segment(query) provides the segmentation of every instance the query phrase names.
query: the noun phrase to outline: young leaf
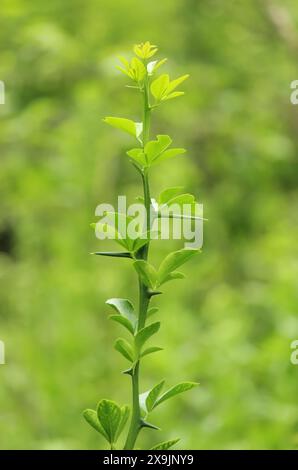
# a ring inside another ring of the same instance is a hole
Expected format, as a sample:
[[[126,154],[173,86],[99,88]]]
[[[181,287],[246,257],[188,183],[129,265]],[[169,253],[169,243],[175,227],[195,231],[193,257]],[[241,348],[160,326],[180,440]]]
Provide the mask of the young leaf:
[[[151,87],[151,92],[157,102],[163,101],[177,97],[182,95],[185,93],[179,91],[173,92],[177,87],[189,77],[189,75],[184,75],[174,80],[170,81],[169,76],[166,74],[162,75],[152,82]]]
[[[176,271],[174,271],[170,273],[164,279],[161,283],[162,284],[163,284],[172,280],[183,279],[185,278],[185,275],[183,273]]]
[[[118,427],[116,435],[116,440],[117,440],[123,430],[128,419],[129,418],[130,410],[129,406],[125,405],[121,408],[121,418]]]
[[[198,250],[189,248],[185,248],[175,252],[170,253],[162,262],[158,271],[158,280],[159,284],[164,283],[170,273],[171,273],[180,266],[186,262],[193,256],[198,253]]]
[[[167,450],[174,446],[176,443],[180,441],[180,440],[178,437],[177,439],[169,440],[156,445],[149,450]]]
[[[182,185],[177,187],[172,187],[168,188],[161,192],[158,199],[158,203],[161,205],[166,204],[173,198],[179,195],[183,189]]]
[[[157,281],[157,272],[153,266],[147,262],[143,260],[138,260],[133,263],[134,268],[137,272],[146,286],[155,289]]]
[[[131,61],[131,71],[133,78],[136,82],[138,82],[142,81],[146,73],[146,70],[144,65],[139,59],[134,57]]]
[[[143,351],[143,352],[140,356],[140,357],[144,357],[150,354],[161,351],[162,349],[163,351],[163,348],[157,347],[150,347]]]
[[[148,244],[150,240],[149,238],[137,238],[135,241],[133,248],[133,250],[135,253],[139,250],[144,246]]]
[[[189,74],[186,74],[176,79],[171,81],[168,86],[167,90],[167,94],[168,94],[174,91],[174,89],[175,89],[188,78],[189,78]]]
[[[159,396],[164,385],[165,381],[163,380],[152,388],[149,392],[146,398],[146,407],[149,413],[154,407],[154,405]]]
[[[113,347],[129,361],[132,362],[134,361],[134,356],[133,349],[129,342],[122,338],[118,338],[115,343]]]
[[[109,438],[105,430],[99,421],[98,418],[96,411],[91,409],[86,409],[83,413],[83,415],[88,424],[94,428],[97,431],[108,441],[109,441]]]
[[[116,68],[124,74],[128,76],[129,78],[133,78],[132,77],[129,71],[129,65],[127,69],[117,65]]]
[[[126,152],[129,157],[139,165],[142,166],[140,167],[146,166],[147,163],[145,155],[143,152],[144,151],[140,148],[134,148]]]
[[[166,95],[163,99],[163,101],[164,101],[175,98],[181,96],[182,96],[186,93],[179,91],[181,92],[177,91]]]
[[[191,194],[186,193],[182,194],[179,194],[172,197],[169,197],[167,201],[163,204],[159,203],[158,208],[158,217],[173,217],[177,218],[194,217],[197,213],[196,208],[195,197]]]
[[[185,204],[186,204],[190,205],[195,203],[195,198],[192,194],[186,193],[178,195],[177,195],[171,198],[167,203],[168,206],[172,206],[170,205],[175,204],[182,206]]]
[[[159,61],[155,60],[156,61],[152,61],[147,64],[147,71],[149,76],[153,75],[156,70],[168,60],[166,58]]]
[[[111,298],[106,301],[106,304],[111,306],[113,308],[121,315],[126,318],[135,326],[137,320],[133,305],[132,304],[128,299],[118,298]]]
[[[134,334],[134,328],[133,326],[128,319],[120,315],[111,315],[110,314],[109,319],[114,321],[120,324],[126,328],[133,336]]]
[[[144,65],[138,58],[134,57],[131,61],[130,63],[125,59],[123,57],[119,57],[119,58],[124,66],[124,68],[119,66],[115,67],[134,81],[138,83],[142,81],[146,73],[146,70]]]
[[[161,101],[168,88],[170,82],[168,74],[162,74],[156,79],[152,82],[150,89],[153,96],[156,100],[157,101]]]
[[[149,164],[154,160],[160,156],[170,145],[172,142],[171,138],[167,135],[157,135],[157,140],[149,141],[146,145],[144,151],[144,152],[147,158]]]
[[[137,138],[139,137],[141,133],[140,124],[128,119],[124,118],[111,117],[107,117],[103,119],[103,121],[110,125],[127,133]]]
[[[134,148],[128,151],[127,150],[127,154],[133,161],[137,163],[138,167],[149,167],[152,165],[160,162],[174,157],[180,154],[185,153],[185,149],[181,148],[176,148],[170,149],[168,148],[172,142],[171,138],[167,135],[157,135],[157,139],[148,142],[145,147],[144,151],[140,148]]]
[[[159,308],[157,307],[150,307],[147,312],[147,318],[151,317],[153,315],[159,311]]]
[[[147,59],[153,56],[157,51],[158,50],[156,46],[151,44],[149,41],[145,41],[147,42],[135,45],[134,46],[134,53],[139,57],[142,59]]]
[[[176,385],[171,388],[159,397],[155,402],[153,406],[153,408],[155,408],[162,403],[167,400],[179,394],[189,390],[198,385],[198,383],[190,382],[184,382]]]
[[[147,416],[148,412],[146,405],[146,400],[149,393],[149,391],[147,391],[139,395],[139,404],[141,409],[143,413],[143,415]]]
[[[130,239],[128,229],[130,223],[132,222],[133,218],[125,213],[115,212],[106,212],[105,218],[106,222],[116,229],[120,237],[126,245],[127,249],[131,252],[133,249],[134,239]]]
[[[133,250],[135,252],[136,252],[145,245],[151,240],[154,239],[158,239],[159,231],[150,230],[148,231],[143,233],[140,238],[138,238],[134,241]]]
[[[133,217],[126,215],[128,214],[117,212],[105,212],[105,214],[100,216],[102,217],[99,222],[90,225],[95,228],[96,234],[98,238],[106,238],[114,240],[131,253],[134,249],[135,239],[130,237],[129,228],[129,224],[133,222]],[[101,236],[101,234],[105,234],[105,237]]]
[[[128,249],[127,245],[126,240],[122,239],[122,238],[118,231],[112,226],[107,223],[96,222],[89,225],[95,230],[96,237],[100,239],[104,239],[105,238],[114,240],[117,243],[121,246],[126,249]],[[100,236],[104,234],[105,236],[103,237]]]
[[[123,66],[127,69],[129,66],[129,62],[126,58],[122,56],[118,56],[118,59],[122,62]]]
[[[113,308],[118,312],[118,315],[111,315],[109,318],[112,320],[117,322],[121,324],[132,334],[134,334],[135,328],[137,323],[137,319],[134,310],[133,306],[129,300],[125,299],[117,298],[106,300],[106,304],[110,305]]]
[[[184,154],[187,151],[183,148],[172,148],[174,149],[169,149],[164,152],[157,157],[152,161],[152,165],[169,159],[175,157],[175,156]]]
[[[139,352],[146,341],[155,334],[159,330],[160,326],[160,322],[156,322],[148,326],[143,328],[139,331],[135,337],[135,343],[136,351]]]
[[[115,443],[118,429],[121,419],[122,415],[120,407],[114,402],[110,400],[103,399],[98,403],[97,410],[97,415],[98,419],[104,430],[107,435],[108,439],[111,444]]]

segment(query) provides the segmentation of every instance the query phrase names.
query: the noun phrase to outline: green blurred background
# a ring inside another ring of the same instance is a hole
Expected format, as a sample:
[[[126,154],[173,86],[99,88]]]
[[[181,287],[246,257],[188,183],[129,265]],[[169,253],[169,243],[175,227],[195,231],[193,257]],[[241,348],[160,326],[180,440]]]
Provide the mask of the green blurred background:
[[[87,253],[107,246],[96,239],[88,224],[94,220],[95,206],[101,202],[115,203],[118,194],[127,194],[132,202],[141,192],[139,177],[124,154],[133,142],[100,121],[106,114],[140,119],[140,101],[134,90],[123,87],[128,82],[115,68],[118,55],[129,56],[132,44],[147,40],[160,47],[160,57],[169,57],[167,68],[173,78],[188,72],[192,76],[184,85],[185,97],[168,102],[154,114],[153,133],[170,133],[176,145],[188,148],[187,155],[164,163],[152,171],[152,195],[169,186],[182,185],[203,203],[206,218],[203,253],[184,268],[188,279],[165,285],[165,295],[156,299],[162,321],[158,344],[166,350],[143,361],[142,391],[166,377],[168,386],[183,380],[200,381],[200,387],[164,405],[151,419],[163,430],[142,433],[138,445],[144,448],[166,439],[181,437],[180,449],[275,449],[298,448],[297,381],[298,368],[290,363],[290,342],[298,338],[297,240],[298,236],[298,108],[290,104],[290,82],[298,78],[298,8],[296,0],[273,1],[171,0],[154,1],[128,0],[51,0],[2,0],[0,15],[0,79],[6,83],[6,104],[0,106],[0,338],[6,344],[6,365],[0,366],[0,449],[104,449],[104,441],[82,420],[81,411],[104,397],[128,404],[130,397],[129,378],[120,374],[127,363],[111,346],[122,328],[108,321],[109,308],[103,303],[110,297],[137,299],[136,278],[129,261],[92,257]],[[156,242],[152,260],[157,263],[170,249],[180,249],[181,242]]]

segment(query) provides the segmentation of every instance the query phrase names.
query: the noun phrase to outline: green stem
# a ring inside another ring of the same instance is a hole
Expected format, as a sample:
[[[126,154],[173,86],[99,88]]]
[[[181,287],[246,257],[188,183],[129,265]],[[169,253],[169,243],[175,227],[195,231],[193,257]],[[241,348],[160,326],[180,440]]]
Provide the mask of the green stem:
[[[143,149],[149,140],[150,132],[151,111],[151,109],[149,101],[149,82],[148,77],[147,75],[144,85],[144,97],[143,118]]]
[[[141,420],[139,402],[139,361],[138,361],[132,373],[132,416],[129,430],[127,438],[125,443],[124,450],[133,450],[138,435],[141,428]]]
[[[139,433],[142,427],[141,420],[141,414],[139,402],[139,377],[140,361],[138,360],[132,372],[132,416],[129,430],[124,449],[133,449]],[[139,306],[138,327],[138,331],[145,326],[148,307],[149,306],[150,298],[147,287],[139,277]],[[144,86],[144,97],[143,120],[143,149],[148,141],[150,134],[150,124],[151,110],[149,102],[149,87],[148,78],[147,76]],[[142,172],[142,177],[144,196],[144,203],[146,211],[146,229],[150,231],[150,208],[151,206],[150,191],[148,176],[146,169]],[[147,261],[149,248],[149,243],[140,250],[139,258]]]

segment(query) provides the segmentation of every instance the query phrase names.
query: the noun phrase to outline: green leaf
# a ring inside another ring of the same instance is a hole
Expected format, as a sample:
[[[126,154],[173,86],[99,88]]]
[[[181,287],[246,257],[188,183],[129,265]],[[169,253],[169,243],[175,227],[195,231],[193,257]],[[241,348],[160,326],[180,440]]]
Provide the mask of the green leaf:
[[[167,59],[166,58],[159,61],[155,60],[156,61],[152,61],[147,64],[147,71],[149,76],[153,75],[154,71],[155,73],[157,69],[167,61]]]
[[[171,217],[175,216],[179,217],[180,214],[181,218],[185,216],[190,216],[196,213],[195,208],[196,210],[195,203],[195,197],[191,194],[186,193],[182,194],[179,194],[172,197],[167,195],[167,201],[163,203],[159,202],[158,211],[158,217]]]
[[[121,236],[117,230],[112,226],[107,223],[96,222],[89,225],[95,230],[96,237],[101,239],[99,234],[103,234],[106,236],[103,238],[111,239],[113,240],[121,246],[126,249],[128,249],[127,245],[126,240],[122,239]]]
[[[153,56],[157,51],[158,50],[156,46],[149,43],[151,42],[147,41],[144,43],[134,45],[133,49],[135,54],[142,59],[147,59]]]
[[[122,56],[118,56],[118,59],[121,61],[125,68],[128,68],[129,66],[129,61],[127,59]]]
[[[198,383],[190,382],[183,382],[174,386],[167,391],[159,397],[156,401],[153,406],[153,408],[155,408],[162,403],[167,400],[179,394],[189,390],[198,385]]]
[[[176,439],[165,441],[159,444],[158,444],[150,449],[151,450],[167,450],[174,446],[176,443],[180,441],[179,437],[178,439],[177,437]]]
[[[122,73],[130,78],[132,78],[128,70],[129,69],[126,69],[122,67],[117,65],[116,68],[117,69],[122,72]]]
[[[189,75],[184,75],[174,80],[170,81],[168,74],[163,74],[151,83],[151,92],[157,102],[163,101],[174,98],[180,96],[184,94],[184,92],[178,91],[174,91],[177,87],[189,77]]]
[[[111,315],[110,314],[109,319],[114,321],[120,324],[124,327],[133,335],[134,335],[134,328],[132,324],[130,323],[128,319],[120,315]]]
[[[133,218],[125,213],[115,212],[106,212],[105,216],[104,216],[107,223],[114,227],[117,232],[129,251],[131,252],[133,249],[134,240],[129,237],[128,230],[129,225],[133,220]]]
[[[167,89],[167,94],[171,93],[172,92],[182,83],[188,78],[189,78],[189,74],[186,74],[176,79],[171,81],[168,86]]]
[[[163,348],[157,347],[150,347],[143,351],[143,352],[140,356],[140,357],[144,357],[150,354],[161,351],[162,349],[163,351]]]
[[[171,138],[167,135],[157,135],[157,139],[148,142],[145,147],[144,151],[140,148],[134,148],[128,151],[127,150],[127,154],[133,161],[137,163],[138,167],[148,167],[161,161],[167,160],[176,156],[180,154],[184,154],[186,150],[182,148],[176,148],[170,149],[168,148],[172,142]]]
[[[176,204],[182,206],[185,204],[189,204],[190,205],[195,203],[195,198],[192,194],[186,193],[184,193],[176,196],[170,199],[167,203],[169,206],[173,204]]]
[[[139,395],[139,405],[142,411],[142,415],[145,416],[147,416],[148,412],[146,405],[146,399],[149,393],[149,391],[147,391]]]
[[[117,432],[121,419],[122,415],[120,407],[114,402],[110,400],[102,399],[98,404],[97,409],[97,413],[98,419],[108,437],[108,439],[111,444],[116,441]]]
[[[165,380],[163,380],[152,388],[149,392],[146,398],[146,408],[148,412],[152,411],[156,402],[160,394],[165,382]]]
[[[113,298],[106,301],[105,303],[109,305],[117,311],[119,315],[111,315],[109,318],[112,320],[117,322],[123,326],[133,335],[137,324],[137,318],[135,314],[133,306],[129,300],[120,298]]]
[[[149,141],[146,145],[144,151],[145,154],[147,158],[149,164],[154,160],[158,158],[170,145],[172,142],[171,138],[167,135],[157,135],[157,140]]]
[[[181,96],[182,96],[186,93],[180,91],[180,92],[178,91],[176,92],[175,92],[168,94],[163,98],[162,97],[162,101],[164,101],[175,98]]]
[[[137,138],[139,138],[142,132],[142,128],[141,123],[137,123],[131,120],[124,118],[111,117],[107,117],[103,119],[103,121],[110,125],[127,133]]]
[[[133,250],[135,252],[136,252],[145,245],[149,243],[151,239],[157,239],[159,234],[159,231],[150,230],[148,231],[143,233],[140,238],[138,238],[134,241]]]
[[[133,349],[129,342],[122,338],[118,338],[115,343],[114,346],[114,348],[128,360],[131,362],[135,361],[134,360],[134,354]]]
[[[179,271],[174,271],[168,275],[163,281],[162,284],[163,284],[172,280],[182,279],[186,278],[185,277],[184,273],[178,272]]]
[[[171,199],[179,195],[183,189],[182,185],[177,187],[171,187],[166,189],[161,192],[158,199],[158,203],[161,205],[163,204],[167,204]]]
[[[151,162],[152,165],[172,158],[178,155],[181,155],[185,153],[187,151],[183,148],[172,148],[174,149],[169,149],[164,152]]]
[[[163,96],[166,92],[168,88],[170,82],[168,74],[162,74],[156,79],[152,82],[150,89],[153,96],[156,100],[157,101],[161,101],[161,100]]]
[[[121,418],[118,427],[116,435],[116,441],[122,432],[129,417],[130,413],[130,409],[128,405],[124,405],[121,409]]]
[[[139,331],[135,337],[135,344],[136,350],[138,353],[140,352],[142,347],[146,341],[154,335],[159,330],[160,326],[160,322],[155,322],[143,328]]]
[[[118,298],[111,298],[106,301],[106,304],[110,306],[115,309],[118,313],[124,317],[129,320],[129,321],[134,327],[136,324],[137,320],[133,305],[132,304],[128,299]]]
[[[150,307],[147,312],[147,318],[151,317],[153,315],[159,311],[159,308],[157,307]]]
[[[198,253],[198,250],[189,248],[185,248],[175,252],[170,253],[162,262],[158,271],[158,279],[159,285],[165,282],[169,275],[171,273],[186,262],[193,256]]]
[[[144,154],[142,149],[140,148],[134,148],[126,152],[129,157],[139,165],[142,167],[147,165],[145,154]]]
[[[131,253],[134,251],[133,247],[135,243],[135,239],[129,237],[129,224],[133,222],[133,217],[129,216],[125,213],[113,212],[108,212],[108,211],[100,215],[101,219],[96,223],[90,225],[95,228],[95,231],[97,238],[103,238],[100,234],[105,234],[105,238],[112,239],[114,240]]]
[[[149,243],[150,239],[148,238],[137,238],[135,241],[133,248],[134,252],[136,252],[142,248],[144,246]]]
[[[138,82],[142,81],[146,73],[146,69],[142,61],[141,61],[137,58],[134,57],[131,61],[131,68],[134,76],[134,80],[137,82]]]
[[[86,409],[83,413],[83,415],[88,424],[91,426],[98,432],[108,441],[109,441],[109,438],[105,430],[99,421],[98,418],[96,411],[91,409]]]
[[[138,260],[133,263],[134,267],[141,279],[144,284],[148,287],[155,289],[155,288],[157,281],[157,272],[153,266],[147,262],[143,260]]]

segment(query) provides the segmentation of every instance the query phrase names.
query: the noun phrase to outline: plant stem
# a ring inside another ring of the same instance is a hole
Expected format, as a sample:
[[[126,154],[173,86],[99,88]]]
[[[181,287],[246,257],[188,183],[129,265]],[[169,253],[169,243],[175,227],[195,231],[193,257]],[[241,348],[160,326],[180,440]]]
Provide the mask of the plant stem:
[[[139,433],[142,427],[141,422],[141,414],[139,402],[139,379],[140,361],[138,360],[132,372],[132,416],[129,430],[124,449],[133,449]],[[149,86],[148,77],[145,79],[143,97],[144,95],[143,110],[143,142],[142,147],[144,148],[150,137],[150,126],[151,110],[149,102]],[[145,326],[147,312],[150,300],[147,287],[139,277],[139,304],[138,327],[138,331]],[[144,203],[146,211],[146,230],[150,230],[150,210],[151,206],[150,191],[148,173],[145,168],[142,174],[143,189],[144,195]],[[147,261],[149,248],[149,242],[140,250],[139,258]]]
[[[149,101],[149,80],[148,75],[147,75],[144,82],[143,101],[144,106],[143,107],[143,139],[142,137],[143,145],[143,149],[149,140],[150,132],[151,110],[150,104]]]

